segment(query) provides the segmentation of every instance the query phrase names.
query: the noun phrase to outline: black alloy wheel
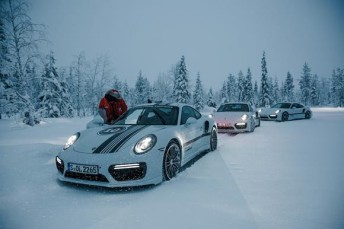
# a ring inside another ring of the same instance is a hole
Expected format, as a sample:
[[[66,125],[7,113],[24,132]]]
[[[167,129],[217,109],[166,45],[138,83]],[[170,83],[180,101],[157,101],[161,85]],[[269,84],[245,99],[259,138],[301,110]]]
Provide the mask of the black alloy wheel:
[[[176,176],[179,172],[181,167],[181,151],[180,147],[175,141],[171,141],[166,148],[166,149],[163,161],[163,172],[164,178],[165,180],[169,180]]]
[[[311,112],[309,111],[308,110],[305,114],[305,119],[310,119],[311,117]]]
[[[213,151],[217,149],[217,144],[218,140],[217,136],[217,132],[215,128],[216,127],[213,127],[211,132],[210,141],[210,151]]]
[[[282,121],[288,121],[289,117],[289,116],[288,112],[283,112],[282,117]]]

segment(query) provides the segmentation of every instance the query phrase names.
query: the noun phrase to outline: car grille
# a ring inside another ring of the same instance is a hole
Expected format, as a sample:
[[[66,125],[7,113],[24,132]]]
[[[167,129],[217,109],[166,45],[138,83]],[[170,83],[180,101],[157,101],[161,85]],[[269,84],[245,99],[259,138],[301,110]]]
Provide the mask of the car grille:
[[[65,176],[65,177],[77,179],[92,181],[105,182],[109,182],[107,178],[104,175],[100,174],[93,175],[91,174],[85,174],[72,172],[66,171]]]

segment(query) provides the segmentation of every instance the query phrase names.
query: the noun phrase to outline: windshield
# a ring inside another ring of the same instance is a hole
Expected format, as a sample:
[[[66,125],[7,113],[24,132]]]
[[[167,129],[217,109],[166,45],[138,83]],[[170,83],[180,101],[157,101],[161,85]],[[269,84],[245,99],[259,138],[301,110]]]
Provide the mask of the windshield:
[[[278,108],[289,109],[291,105],[291,103],[278,103],[274,105],[270,108]]]
[[[119,125],[172,125],[176,125],[178,120],[178,107],[168,106],[151,106],[147,107],[137,107],[129,109],[126,113],[117,120],[114,124]]]
[[[217,112],[249,112],[249,108],[247,104],[223,104],[225,105],[221,105],[218,109]]]

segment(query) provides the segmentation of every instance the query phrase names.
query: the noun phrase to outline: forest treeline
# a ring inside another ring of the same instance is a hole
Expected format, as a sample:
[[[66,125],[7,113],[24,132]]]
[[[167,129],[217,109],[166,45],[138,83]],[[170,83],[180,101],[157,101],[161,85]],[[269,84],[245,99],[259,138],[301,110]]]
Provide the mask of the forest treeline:
[[[219,91],[204,87],[202,80],[202,75],[198,71],[193,82],[187,68],[186,59],[183,55],[176,63],[171,63],[171,68],[160,74],[154,82],[150,82],[143,72],[138,72],[135,86],[128,85],[127,81],[119,76],[114,72],[108,57],[104,54],[88,61],[84,52],[80,52],[68,66],[56,66],[56,61],[53,50],[43,55],[41,46],[48,42],[45,36],[45,25],[35,24],[29,16],[29,5],[26,1],[18,0],[1,1],[0,23],[0,118],[9,118],[13,117],[25,119],[28,124],[33,125],[42,118],[55,117],[69,117],[94,115],[97,111],[98,103],[106,90],[113,88],[119,90],[129,106],[146,103],[149,99],[153,101],[190,103],[200,110],[206,105],[214,107],[224,102],[248,102],[257,107],[265,107],[281,101],[297,101],[310,106],[344,106],[344,69],[339,67],[335,69],[326,77],[320,77],[312,72],[308,62],[304,63],[300,76],[294,76],[289,72],[285,73],[283,82],[269,76],[265,51],[261,59],[261,70],[260,81],[253,81],[250,68],[235,74],[225,75]]]

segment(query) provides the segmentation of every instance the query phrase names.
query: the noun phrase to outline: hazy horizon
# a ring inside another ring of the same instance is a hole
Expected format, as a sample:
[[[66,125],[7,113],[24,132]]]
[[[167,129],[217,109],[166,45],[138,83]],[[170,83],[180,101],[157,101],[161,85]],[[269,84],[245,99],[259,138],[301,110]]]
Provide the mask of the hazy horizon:
[[[107,55],[116,74],[121,81],[126,80],[130,86],[134,85],[140,70],[153,83],[160,73],[167,73],[171,68],[184,54],[191,83],[194,83],[198,71],[205,87],[219,88],[230,73],[237,75],[240,70],[245,74],[250,67],[254,79],[260,82],[262,53],[266,52],[268,73],[270,77],[277,77],[280,82],[285,79],[289,70],[296,80],[301,74],[303,64],[307,61],[312,71],[322,77],[330,77],[333,69],[344,65],[344,1],[337,0],[325,1],[318,0],[312,1],[275,1],[271,0],[257,1],[221,1],[183,1],[179,0],[175,1],[132,1],[58,0],[29,0],[32,7],[29,13],[34,23],[41,23],[47,26],[47,39],[53,42],[50,48],[55,54],[58,67],[69,65],[78,53],[85,52],[88,61],[100,55]]]

